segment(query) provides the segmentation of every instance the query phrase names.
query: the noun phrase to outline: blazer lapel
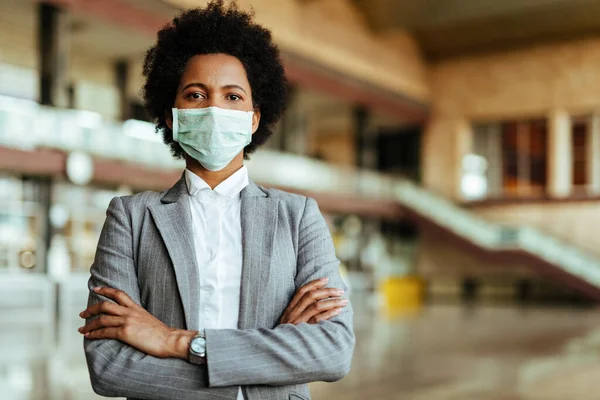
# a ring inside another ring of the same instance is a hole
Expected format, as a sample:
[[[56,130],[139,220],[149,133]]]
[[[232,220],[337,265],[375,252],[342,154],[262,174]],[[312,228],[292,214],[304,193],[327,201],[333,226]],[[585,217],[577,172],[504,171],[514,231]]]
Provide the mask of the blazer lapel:
[[[194,330],[198,329],[199,285],[199,270],[197,265],[193,239],[192,220],[186,183],[183,176],[165,195],[161,200],[162,204],[149,206],[150,212],[165,244],[174,268],[178,288],[184,311],[187,329]]]
[[[242,246],[243,261],[242,270],[240,308],[238,325],[239,329],[252,329],[258,327],[258,315],[261,305],[261,297],[264,293],[269,279],[275,232],[277,227],[278,207],[278,200],[268,197],[257,185],[250,181],[248,186],[241,192],[241,212]]]

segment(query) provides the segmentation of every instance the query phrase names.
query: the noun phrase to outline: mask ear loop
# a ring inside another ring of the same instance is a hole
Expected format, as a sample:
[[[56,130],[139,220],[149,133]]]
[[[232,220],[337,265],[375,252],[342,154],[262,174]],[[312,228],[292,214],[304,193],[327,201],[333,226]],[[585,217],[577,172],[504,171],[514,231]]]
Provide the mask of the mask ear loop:
[[[252,141],[253,136],[252,131],[252,127],[253,123],[252,119],[254,114],[254,111],[248,111],[249,116],[250,134],[245,145],[245,146],[249,145]]]
[[[178,142],[178,129],[179,131],[178,124],[178,109],[176,108],[172,108],[172,130],[173,140],[177,142]]]

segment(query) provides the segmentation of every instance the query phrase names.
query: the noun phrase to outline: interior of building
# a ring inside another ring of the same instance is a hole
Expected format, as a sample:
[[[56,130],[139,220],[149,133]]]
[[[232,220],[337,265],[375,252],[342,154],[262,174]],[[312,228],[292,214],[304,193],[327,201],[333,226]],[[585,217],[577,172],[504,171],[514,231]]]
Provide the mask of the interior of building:
[[[291,99],[272,139],[246,162],[252,179],[262,185],[314,197],[326,217],[355,310],[356,347],[351,373],[340,382],[310,384],[313,399],[326,399],[501,400],[590,400],[596,398],[600,326],[594,317],[600,297],[600,207],[600,1],[596,0],[394,0],[237,0],[240,7],[254,9],[257,21],[270,29],[282,54]],[[205,6],[206,0],[0,0],[0,398],[8,400],[97,399],[90,384],[77,326],[88,295],[87,281],[108,204],[114,196],[165,190],[179,179],[185,163],[172,157],[146,114],[141,94],[143,59],[158,30],[184,9]]]

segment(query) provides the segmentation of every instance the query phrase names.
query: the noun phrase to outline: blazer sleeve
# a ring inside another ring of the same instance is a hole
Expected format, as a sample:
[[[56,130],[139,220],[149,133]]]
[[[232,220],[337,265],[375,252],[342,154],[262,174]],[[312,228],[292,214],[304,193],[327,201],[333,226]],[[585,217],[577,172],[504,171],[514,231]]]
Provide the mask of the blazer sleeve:
[[[146,355],[132,347],[116,340],[84,340],[84,348],[92,385],[95,392],[103,396],[154,399],[186,399],[213,398],[219,393],[207,388],[205,367],[194,365],[186,361],[177,359],[162,359]],[[121,198],[116,197],[111,202],[107,212],[107,218],[100,236],[95,260],[91,268],[91,277],[88,285],[90,290],[88,306],[108,299],[94,293],[92,289],[98,286],[112,287],[126,292],[136,303],[140,304],[140,295],[133,255],[132,234],[131,224],[126,212]],[[201,392],[207,392],[202,397]]]
[[[285,385],[306,383],[314,381],[335,381],[341,379],[349,372],[355,341],[352,324],[353,312],[349,303],[341,314],[329,320],[314,324],[302,323],[298,325],[282,324],[273,329],[227,330],[206,330],[209,387],[262,384],[271,385]],[[329,277],[329,287],[347,289],[339,273],[339,261],[336,257],[333,242],[328,228],[315,200],[308,198],[299,224],[296,287],[298,288],[316,279]]]

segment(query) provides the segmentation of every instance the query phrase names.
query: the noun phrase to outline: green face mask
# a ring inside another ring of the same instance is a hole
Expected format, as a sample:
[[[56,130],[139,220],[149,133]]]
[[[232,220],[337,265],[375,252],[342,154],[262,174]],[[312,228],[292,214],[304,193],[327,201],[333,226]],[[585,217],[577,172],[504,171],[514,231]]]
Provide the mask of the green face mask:
[[[195,159],[206,169],[212,171],[218,171],[224,168],[252,141],[252,120],[253,112],[223,109],[216,107],[193,109],[172,109],[173,117],[173,139],[180,144],[182,148],[187,154]]]

